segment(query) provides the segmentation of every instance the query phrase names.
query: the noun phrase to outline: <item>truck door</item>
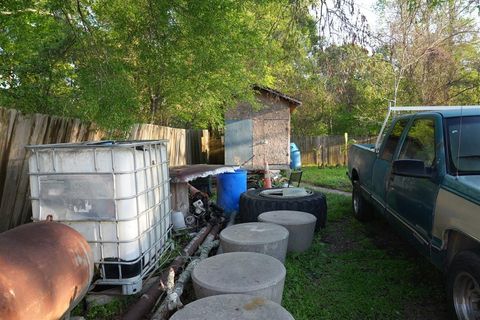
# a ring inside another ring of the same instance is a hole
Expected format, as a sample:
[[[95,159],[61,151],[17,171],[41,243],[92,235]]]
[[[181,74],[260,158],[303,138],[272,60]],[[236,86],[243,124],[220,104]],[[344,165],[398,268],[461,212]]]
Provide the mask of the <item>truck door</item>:
[[[388,179],[389,178],[393,159],[400,141],[403,132],[409,121],[409,118],[402,118],[392,124],[392,128],[385,138],[384,142],[381,147],[374,165],[372,175],[372,185],[374,203],[383,215],[384,212]]]
[[[431,236],[434,206],[438,191],[438,184],[434,179],[428,178],[413,177],[390,174],[389,184],[387,191],[387,210],[390,217],[398,223],[412,243],[420,249],[424,254],[428,255]],[[437,155],[435,139],[436,127],[436,122],[434,117],[415,118],[406,135],[397,157],[398,159],[423,160],[426,169],[433,172],[437,170],[436,165]]]

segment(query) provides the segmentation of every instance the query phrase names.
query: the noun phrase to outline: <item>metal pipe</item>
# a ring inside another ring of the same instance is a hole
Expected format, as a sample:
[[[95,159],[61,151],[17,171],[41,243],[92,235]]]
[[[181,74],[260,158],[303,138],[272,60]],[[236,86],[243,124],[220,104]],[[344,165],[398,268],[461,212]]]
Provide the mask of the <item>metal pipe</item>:
[[[136,303],[132,305],[122,317],[125,320],[141,320],[145,315],[151,311],[159,297],[160,297],[163,291],[158,283],[154,283],[140,298]],[[176,272],[183,267],[189,257],[193,255],[212,229],[212,225],[209,224],[200,230],[200,231],[184,248],[181,255],[177,256],[167,269],[163,271],[160,277],[160,281],[166,282],[170,268]]]
[[[187,184],[188,188],[191,195],[192,196],[196,195],[198,193],[202,196],[206,198],[207,199],[210,197],[205,193],[199,190],[195,187],[188,183]]]
[[[188,282],[191,278],[191,274],[195,266],[202,260],[206,259],[213,248],[217,247],[219,243],[215,240],[221,228],[221,224],[216,224],[212,229],[199,248],[200,252],[200,256],[193,259],[185,269],[180,275],[177,280],[175,286],[172,291],[177,299],[179,299],[183,293],[184,288],[184,284]],[[173,308],[170,308],[169,303],[169,298],[167,294],[167,298],[163,301],[158,309],[154,314],[150,320],[160,320],[167,319],[168,315]],[[178,300],[174,307],[181,307]]]
[[[378,152],[379,150],[381,140],[384,132],[388,123],[392,110],[392,103],[393,102],[389,101],[387,115],[383,123],[375,144],[375,151]]]
[[[0,319],[20,320],[27,319],[60,319],[75,307],[88,290],[94,271],[94,263],[92,251],[85,239],[75,230],[63,224],[46,221],[26,224],[0,234],[0,289]]]

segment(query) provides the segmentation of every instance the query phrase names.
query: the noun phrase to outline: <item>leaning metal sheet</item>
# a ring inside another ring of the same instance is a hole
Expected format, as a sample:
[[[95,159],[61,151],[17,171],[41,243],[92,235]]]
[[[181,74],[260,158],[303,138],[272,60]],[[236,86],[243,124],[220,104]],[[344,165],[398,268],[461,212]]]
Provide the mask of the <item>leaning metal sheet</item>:
[[[233,172],[240,167],[236,166],[215,165],[201,164],[197,164],[195,165],[189,165],[174,167],[170,167],[170,178],[173,183],[186,182],[191,181],[195,179],[228,172]]]

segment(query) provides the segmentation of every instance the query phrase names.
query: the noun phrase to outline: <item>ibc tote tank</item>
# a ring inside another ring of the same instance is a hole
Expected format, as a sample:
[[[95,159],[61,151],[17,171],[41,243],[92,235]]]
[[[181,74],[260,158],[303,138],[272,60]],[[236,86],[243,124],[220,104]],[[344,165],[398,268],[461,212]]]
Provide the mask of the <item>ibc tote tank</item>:
[[[28,146],[32,152],[29,163],[33,221],[45,220],[49,214],[54,220],[68,225],[76,230],[86,238],[92,249],[96,266],[101,276],[96,284],[121,285],[123,294],[134,294],[142,288],[142,278],[148,273],[158,267],[158,261],[163,253],[170,245],[170,195],[167,150],[167,140],[159,141],[112,141]]]

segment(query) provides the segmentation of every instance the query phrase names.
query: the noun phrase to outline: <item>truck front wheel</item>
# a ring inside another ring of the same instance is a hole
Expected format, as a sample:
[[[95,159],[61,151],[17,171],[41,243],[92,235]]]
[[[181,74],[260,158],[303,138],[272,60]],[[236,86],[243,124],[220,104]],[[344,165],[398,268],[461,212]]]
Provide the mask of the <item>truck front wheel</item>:
[[[366,201],[362,194],[360,185],[358,180],[354,180],[353,183],[352,202],[353,214],[356,219],[360,221],[365,222],[371,220],[373,216],[372,211],[371,205]]]
[[[480,257],[478,253],[471,251],[465,251],[456,255],[452,262],[447,274],[447,292],[451,310],[458,320],[479,319],[480,315]]]

